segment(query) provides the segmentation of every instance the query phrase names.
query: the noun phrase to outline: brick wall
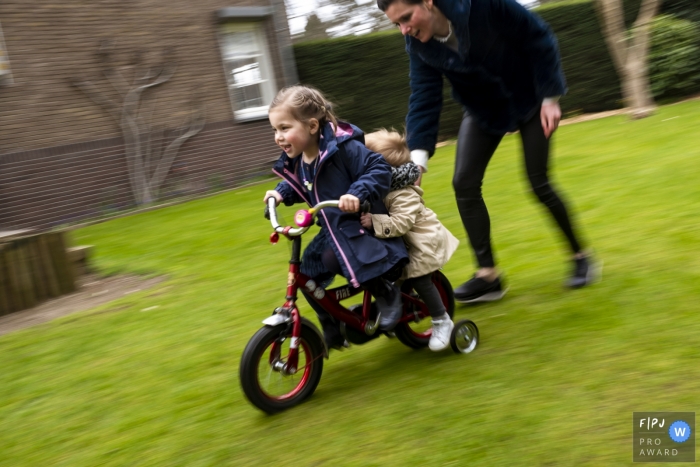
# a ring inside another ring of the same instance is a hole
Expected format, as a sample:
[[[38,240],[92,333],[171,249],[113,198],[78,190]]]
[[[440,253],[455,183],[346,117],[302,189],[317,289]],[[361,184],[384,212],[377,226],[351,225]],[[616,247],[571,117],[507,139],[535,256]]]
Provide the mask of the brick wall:
[[[49,148],[0,155],[0,225],[6,230],[32,227],[42,229],[112,215],[135,206],[129,182],[122,138],[106,139]],[[201,195],[238,186],[257,176],[270,174],[271,163],[280,153],[271,141],[268,122],[253,122],[245,124],[234,124],[230,122],[207,124],[197,136],[183,145],[173,166],[161,189],[161,202],[167,202],[179,197]],[[173,139],[166,138],[164,145]]]
[[[144,93],[143,103],[154,126],[164,129],[165,140],[174,138],[168,130],[179,127],[192,110],[193,99],[205,106],[207,123],[203,130],[184,144],[164,185],[164,197],[208,192],[233,186],[266,169],[278,153],[266,120],[244,123],[234,122],[219,49],[215,12],[221,8],[233,6],[259,7],[264,2],[252,0],[112,0],[92,1],[70,0],[26,3],[20,0],[5,0],[0,5],[0,18],[12,69],[13,85],[0,86],[0,228],[48,227],[132,206],[121,132],[118,122],[69,82],[75,78],[91,81],[100,92],[117,104],[122,98],[105,78],[96,52],[104,41],[112,42],[114,62],[126,80],[133,80],[135,52],[141,52],[141,62],[155,66],[167,47],[175,51],[177,68],[171,80]],[[264,20],[278,87],[284,86],[286,79],[278,37],[288,38],[282,0],[271,0],[263,6],[275,6],[275,15]]]

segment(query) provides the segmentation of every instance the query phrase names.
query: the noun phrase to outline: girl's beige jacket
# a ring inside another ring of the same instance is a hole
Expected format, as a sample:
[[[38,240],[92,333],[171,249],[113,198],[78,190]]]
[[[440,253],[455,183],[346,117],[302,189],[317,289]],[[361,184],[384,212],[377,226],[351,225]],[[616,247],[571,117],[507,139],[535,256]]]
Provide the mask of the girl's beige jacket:
[[[459,241],[438,219],[436,214],[424,205],[423,190],[417,186],[410,185],[390,192],[384,200],[386,206],[390,214],[373,214],[372,219],[375,236],[379,238],[403,237],[409,254],[410,262],[404,269],[402,279],[414,278],[432,273],[445,265],[459,245]]]

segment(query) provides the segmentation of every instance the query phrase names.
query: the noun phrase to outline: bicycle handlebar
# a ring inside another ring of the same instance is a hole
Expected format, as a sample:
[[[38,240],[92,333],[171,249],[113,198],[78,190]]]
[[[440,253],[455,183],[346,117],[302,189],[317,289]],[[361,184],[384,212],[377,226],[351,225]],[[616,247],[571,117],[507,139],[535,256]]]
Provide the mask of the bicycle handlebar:
[[[319,211],[325,208],[333,207],[337,208],[339,204],[339,200],[329,200],[321,202],[312,207],[307,210],[299,210],[295,215],[295,223],[300,227],[296,228],[291,228],[291,226],[281,226],[278,221],[276,209],[277,205],[277,200],[273,197],[269,197],[267,203],[265,210],[265,217],[270,221],[273,228],[276,233],[284,234],[289,237],[299,236],[306,232],[311,226]],[[363,213],[369,212],[371,205],[366,199],[360,206],[360,212]]]

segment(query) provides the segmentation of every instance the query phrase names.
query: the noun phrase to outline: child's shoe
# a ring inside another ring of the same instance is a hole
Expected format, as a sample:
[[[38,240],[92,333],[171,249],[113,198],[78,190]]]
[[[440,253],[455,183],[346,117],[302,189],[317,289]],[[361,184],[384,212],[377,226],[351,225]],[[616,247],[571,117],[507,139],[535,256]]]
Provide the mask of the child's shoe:
[[[430,350],[435,351],[440,351],[446,349],[449,345],[452,331],[455,325],[446,312],[442,318],[432,320],[432,331],[429,343]]]
[[[403,313],[403,305],[400,291],[395,285],[390,284],[391,291],[384,296],[378,296],[375,300],[380,317],[379,318],[379,329],[383,331],[389,331],[393,330],[400,320]]]
[[[327,349],[332,349],[341,350],[350,346],[347,341],[340,331],[340,327],[335,323],[324,322],[322,328],[323,326],[323,335],[324,339]]]

